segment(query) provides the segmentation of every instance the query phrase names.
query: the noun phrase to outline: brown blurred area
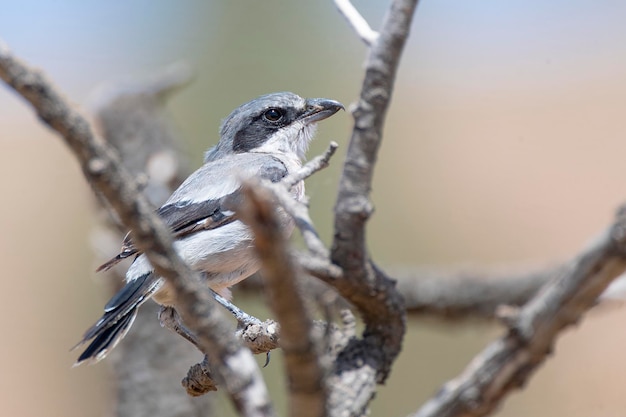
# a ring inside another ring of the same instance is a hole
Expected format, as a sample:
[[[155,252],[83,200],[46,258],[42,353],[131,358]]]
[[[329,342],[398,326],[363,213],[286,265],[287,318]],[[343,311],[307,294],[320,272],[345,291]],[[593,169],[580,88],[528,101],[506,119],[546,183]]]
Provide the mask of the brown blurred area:
[[[569,258],[609,223],[616,207],[626,200],[626,140],[626,53],[624,48],[626,5],[616,2],[475,2],[459,4],[447,1],[421,3],[399,75],[376,171],[373,195],[376,211],[367,234],[371,252],[380,265],[546,265]],[[365,49],[328,2],[262,2],[244,5],[237,2],[153,2],[148,10],[139,3],[94,6],[76,2],[54,7],[34,0],[31,6],[7,6],[0,17],[1,35],[15,53],[45,71],[73,102],[84,105],[98,83],[144,74],[178,59],[187,59],[197,70],[194,84],[171,100],[171,109],[185,135],[194,166],[199,165],[203,150],[215,142],[218,123],[237,105],[261,93],[282,90],[337,99],[347,105],[357,97]],[[107,292],[105,283],[95,275],[89,231],[95,222],[92,197],[72,156],[59,139],[42,126],[22,100],[0,86],[0,260],[3,266],[0,342],[0,415],[30,416],[103,416],[111,410],[106,361],[95,366],[70,369],[76,355],[67,351],[100,314]],[[540,416],[624,416],[626,397],[622,393],[626,370],[625,309],[618,305],[596,309],[576,328],[568,330],[557,343],[555,353],[524,390],[511,396],[497,415],[503,417]],[[459,373],[474,355],[501,332],[498,326],[473,322],[452,324],[412,317],[403,352],[388,383],[373,402],[372,416],[402,416],[418,408],[443,382]],[[308,181],[313,217],[327,242],[330,236],[332,206],[343,153],[339,154],[328,169]],[[351,122],[347,113],[322,124],[309,156],[320,152],[332,138],[345,153]],[[375,27],[384,7],[355,2]],[[281,368],[278,362],[265,371],[276,381]],[[251,312],[267,316],[254,300]],[[32,17],[32,10],[41,10],[41,17]]]

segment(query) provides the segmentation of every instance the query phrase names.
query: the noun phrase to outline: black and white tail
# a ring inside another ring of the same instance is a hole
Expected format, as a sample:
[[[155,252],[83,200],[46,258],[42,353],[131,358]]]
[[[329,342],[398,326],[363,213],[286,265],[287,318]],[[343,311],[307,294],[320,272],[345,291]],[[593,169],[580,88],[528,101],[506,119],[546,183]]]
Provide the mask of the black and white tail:
[[[149,272],[126,284],[106,305],[104,309],[105,313],[94,325],[85,332],[82,339],[72,350],[91,341],[87,347],[79,357],[74,366],[84,363],[96,363],[106,356],[128,332],[137,314],[138,307],[151,297],[161,284],[160,279]]]

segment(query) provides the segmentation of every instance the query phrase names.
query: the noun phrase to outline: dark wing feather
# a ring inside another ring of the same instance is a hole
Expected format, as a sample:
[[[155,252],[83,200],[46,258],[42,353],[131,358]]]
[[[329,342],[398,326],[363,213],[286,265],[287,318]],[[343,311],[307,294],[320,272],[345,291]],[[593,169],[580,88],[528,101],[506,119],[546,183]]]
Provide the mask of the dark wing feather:
[[[170,205],[166,205],[160,208],[157,212],[164,221],[171,229],[176,237],[180,237],[194,232],[200,230],[204,230],[213,229],[236,220],[236,216],[233,210],[229,210],[229,203],[231,194],[218,200],[208,200],[200,202],[191,202],[185,201]]]
[[[158,209],[157,213],[173,232],[175,237],[179,238],[201,230],[210,230],[230,223],[238,219],[236,209],[241,201],[241,193],[239,188],[232,193],[216,200],[194,201],[182,201],[172,204],[167,204]],[[269,158],[259,168],[257,175],[259,178],[277,182],[286,176],[288,172],[284,164],[278,158]],[[121,252],[113,258],[99,267],[96,271],[108,270],[121,261],[140,252],[134,246],[129,232],[124,239]]]

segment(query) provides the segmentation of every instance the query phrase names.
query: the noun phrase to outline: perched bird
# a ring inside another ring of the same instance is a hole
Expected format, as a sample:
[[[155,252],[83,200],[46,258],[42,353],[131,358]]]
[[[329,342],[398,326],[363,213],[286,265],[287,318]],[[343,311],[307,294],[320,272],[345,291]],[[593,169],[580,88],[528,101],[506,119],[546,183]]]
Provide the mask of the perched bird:
[[[240,180],[251,177],[261,178],[276,182],[301,167],[302,160],[316,129],[316,123],[331,116],[344,107],[338,101],[324,99],[305,99],[287,91],[261,96],[235,109],[223,122],[220,129],[220,139],[217,145],[207,151],[203,165],[186,179],[157,212],[175,235],[175,250],[193,269],[200,271],[207,285],[220,296],[230,299],[230,292],[228,288],[256,272],[260,265],[253,248],[253,234],[237,217],[237,208],[241,201]],[[125,335],[131,326],[141,304],[151,298],[161,305],[175,308],[176,301],[166,281],[155,274],[146,256],[134,246],[130,232],[124,240],[121,252],[97,270],[106,270],[128,257],[135,257],[126,274],[126,285],[104,306],[104,314],[83,336],[77,347],[90,342],[75,364],[94,363],[104,358]],[[287,236],[293,231],[293,220],[279,208],[279,217]],[[292,197],[299,201],[304,195],[304,182],[292,187]]]

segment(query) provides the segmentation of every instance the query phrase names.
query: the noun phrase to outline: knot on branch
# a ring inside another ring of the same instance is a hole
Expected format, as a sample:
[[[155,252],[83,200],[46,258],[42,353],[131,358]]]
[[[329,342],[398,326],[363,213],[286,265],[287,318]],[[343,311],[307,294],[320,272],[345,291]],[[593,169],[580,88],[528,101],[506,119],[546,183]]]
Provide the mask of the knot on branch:
[[[181,382],[181,384],[185,389],[189,396],[201,396],[211,391],[217,391],[217,387],[214,380],[211,377],[209,369],[205,365],[206,360],[201,363],[195,364],[190,368],[186,377]]]
[[[259,323],[251,323],[242,328],[237,330],[236,335],[254,354],[265,353],[277,348],[279,343],[280,327],[274,320],[267,320]]]

